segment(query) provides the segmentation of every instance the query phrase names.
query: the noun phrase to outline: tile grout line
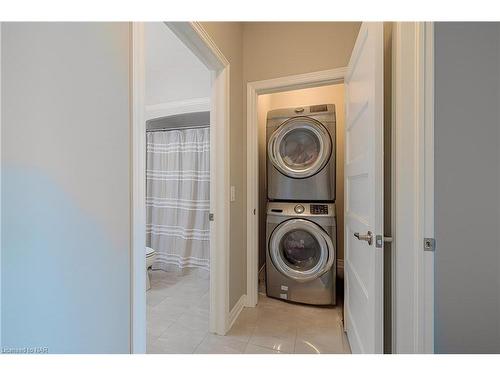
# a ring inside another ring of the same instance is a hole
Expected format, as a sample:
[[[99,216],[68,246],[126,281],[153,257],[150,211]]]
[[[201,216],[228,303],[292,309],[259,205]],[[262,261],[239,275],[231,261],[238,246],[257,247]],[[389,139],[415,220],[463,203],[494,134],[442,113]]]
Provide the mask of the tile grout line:
[[[210,333],[208,331],[199,343],[198,343],[194,349],[191,354],[195,354],[196,351],[203,341],[207,338]]]
[[[255,325],[251,331],[251,334],[250,334],[245,347],[244,354],[248,348],[248,347],[250,344],[251,339],[253,336],[257,326],[258,318],[255,324]]]
[[[295,329],[295,335],[293,349],[293,354],[296,354],[296,346],[298,335],[298,330],[296,326]]]

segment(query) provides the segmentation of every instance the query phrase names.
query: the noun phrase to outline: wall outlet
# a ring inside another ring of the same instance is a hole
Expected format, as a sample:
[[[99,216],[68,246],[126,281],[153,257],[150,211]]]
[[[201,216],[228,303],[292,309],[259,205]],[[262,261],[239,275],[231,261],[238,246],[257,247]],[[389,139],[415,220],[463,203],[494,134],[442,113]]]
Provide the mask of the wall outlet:
[[[230,201],[233,202],[237,199],[236,198],[235,186],[231,186],[230,189]]]

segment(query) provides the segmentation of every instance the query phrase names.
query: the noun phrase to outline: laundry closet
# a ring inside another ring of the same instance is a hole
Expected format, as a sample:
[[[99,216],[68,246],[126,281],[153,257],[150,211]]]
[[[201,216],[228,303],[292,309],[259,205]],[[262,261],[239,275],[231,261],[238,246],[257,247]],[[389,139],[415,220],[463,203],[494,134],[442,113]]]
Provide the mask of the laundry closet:
[[[312,305],[329,306],[341,305],[343,292],[343,212],[344,190],[343,186],[344,92],[344,85],[340,83],[323,86],[262,95],[258,96],[259,179],[259,292],[273,298]]]

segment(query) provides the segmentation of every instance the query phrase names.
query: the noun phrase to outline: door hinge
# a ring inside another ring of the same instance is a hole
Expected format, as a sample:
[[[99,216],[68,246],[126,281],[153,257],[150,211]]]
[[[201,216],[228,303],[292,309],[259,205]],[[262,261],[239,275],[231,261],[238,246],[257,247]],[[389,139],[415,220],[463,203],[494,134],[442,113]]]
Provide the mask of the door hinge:
[[[436,242],[434,238],[424,238],[424,251],[435,251],[435,248]]]
[[[392,237],[388,236],[377,235],[375,244],[376,248],[382,248],[384,242],[392,243],[393,239]]]
[[[253,211],[253,215],[257,214],[256,213],[256,209],[254,207]]]
[[[214,214],[213,213],[209,213],[209,221],[214,221]]]

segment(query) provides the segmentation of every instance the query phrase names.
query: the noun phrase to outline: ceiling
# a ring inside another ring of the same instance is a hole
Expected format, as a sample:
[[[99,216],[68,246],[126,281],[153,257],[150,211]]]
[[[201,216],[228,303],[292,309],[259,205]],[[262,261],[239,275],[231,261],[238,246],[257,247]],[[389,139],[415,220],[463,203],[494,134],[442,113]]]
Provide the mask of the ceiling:
[[[210,72],[201,62],[176,36],[163,22],[150,22],[145,24],[146,86],[146,105],[152,105],[197,98],[210,98]]]

